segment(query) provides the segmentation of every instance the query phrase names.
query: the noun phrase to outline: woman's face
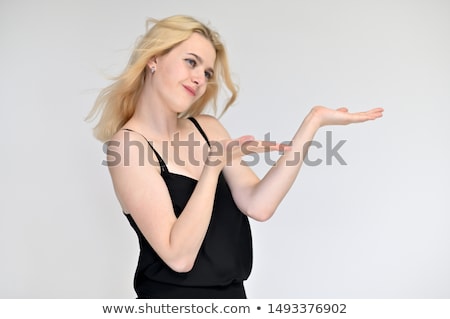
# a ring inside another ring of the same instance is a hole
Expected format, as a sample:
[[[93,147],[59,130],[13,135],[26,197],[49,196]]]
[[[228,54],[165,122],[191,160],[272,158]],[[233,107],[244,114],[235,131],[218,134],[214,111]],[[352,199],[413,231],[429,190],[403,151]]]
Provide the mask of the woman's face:
[[[168,53],[149,62],[149,67],[155,67],[155,72],[152,76],[152,81],[156,90],[156,95],[160,103],[164,104],[177,114],[185,111],[205,93],[208,82],[213,78],[214,72],[214,65],[216,57],[215,49],[210,41],[198,33],[194,33],[191,37],[186,40],[175,47]]]

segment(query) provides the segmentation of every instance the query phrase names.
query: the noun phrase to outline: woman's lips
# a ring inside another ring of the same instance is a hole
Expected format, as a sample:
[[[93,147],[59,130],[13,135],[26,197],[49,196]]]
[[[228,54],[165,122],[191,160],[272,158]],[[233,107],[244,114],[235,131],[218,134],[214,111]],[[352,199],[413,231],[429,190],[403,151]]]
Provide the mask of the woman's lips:
[[[185,85],[182,86],[189,92],[189,94],[193,95],[191,96],[196,96],[196,92],[195,89],[192,88],[192,87]]]

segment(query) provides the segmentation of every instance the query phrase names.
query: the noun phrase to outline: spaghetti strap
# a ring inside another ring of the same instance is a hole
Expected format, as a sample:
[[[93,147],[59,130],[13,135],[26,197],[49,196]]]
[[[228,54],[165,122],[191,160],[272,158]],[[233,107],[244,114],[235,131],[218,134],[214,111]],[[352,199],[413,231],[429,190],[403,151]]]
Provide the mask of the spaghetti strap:
[[[151,142],[146,139],[145,136],[140,133],[130,129],[126,128],[122,129],[124,130],[136,133],[140,135],[145,139],[152,150],[156,156],[160,165],[161,171],[161,173],[166,172],[168,172],[168,169],[163,159],[160,155],[155,149],[152,145]]]
[[[206,134],[196,119],[192,117],[187,118],[194,124],[205,140],[207,142],[208,146],[211,146],[208,138]]]

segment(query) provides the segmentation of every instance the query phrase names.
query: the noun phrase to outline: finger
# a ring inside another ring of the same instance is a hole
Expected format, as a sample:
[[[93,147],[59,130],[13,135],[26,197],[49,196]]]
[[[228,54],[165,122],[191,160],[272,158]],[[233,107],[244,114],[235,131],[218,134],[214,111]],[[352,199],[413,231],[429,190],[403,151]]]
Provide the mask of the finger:
[[[359,116],[361,119],[361,121],[370,120],[374,120],[378,118],[382,117],[382,112],[376,111],[368,111],[370,112],[366,112],[359,114]]]
[[[376,108],[372,109],[366,112],[369,113],[381,113],[385,110],[382,108]]]
[[[278,143],[276,144],[271,146],[271,150],[274,151],[278,151],[282,152],[287,151],[292,149],[292,146],[288,144],[282,144],[284,143],[278,144]]]
[[[278,144],[278,145],[271,148],[270,151],[275,151],[281,153],[279,154],[283,154],[285,152],[292,150],[292,146],[285,144]]]
[[[377,108],[373,109],[369,111],[368,110],[368,115],[369,113],[371,117],[377,118],[382,116],[384,111],[384,109],[382,108]]]
[[[339,107],[341,108],[337,108],[336,110],[342,112],[348,112],[348,108],[344,107]]]
[[[223,147],[226,148],[242,147],[243,144],[252,141],[254,141],[254,137],[250,135],[246,135],[238,138],[232,139],[224,140],[217,142],[223,144]]]
[[[240,143],[241,144],[249,141],[253,141],[255,140],[254,136],[250,135],[244,135],[246,136],[242,136],[237,139]]]
[[[263,141],[258,141],[252,140],[254,141],[249,141],[242,145],[242,153],[248,155],[246,154],[255,153],[260,153],[276,151],[280,152],[284,152],[292,149],[293,148],[289,145],[285,144],[281,144],[273,142]]]

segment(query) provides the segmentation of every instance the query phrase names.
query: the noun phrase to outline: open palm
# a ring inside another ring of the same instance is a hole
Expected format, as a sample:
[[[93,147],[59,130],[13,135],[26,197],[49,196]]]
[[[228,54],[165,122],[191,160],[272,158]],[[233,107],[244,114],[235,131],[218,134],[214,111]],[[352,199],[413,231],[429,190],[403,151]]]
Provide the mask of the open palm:
[[[343,107],[336,109],[332,109],[322,106],[316,106],[311,110],[318,122],[319,126],[336,125],[347,125],[353,123],[359,123],[367,121],[376,119],[382,117],[383,111],[385,111],[381,108],[375,108],[367,111],[361,112],[350,113],[347,108]]]

